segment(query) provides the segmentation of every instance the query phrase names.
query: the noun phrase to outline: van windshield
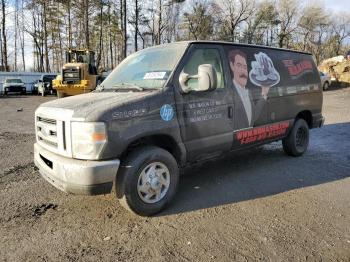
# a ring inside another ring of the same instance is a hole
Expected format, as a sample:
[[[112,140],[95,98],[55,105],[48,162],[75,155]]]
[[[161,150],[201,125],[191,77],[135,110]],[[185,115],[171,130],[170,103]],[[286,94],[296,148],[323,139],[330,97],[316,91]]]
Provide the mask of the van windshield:
[[[101,85],[103,89],[127,88],[132,86],[141,88],[141,89],[161,89],[163,87],[177,63],[186,49],[187,45],[186,43],[176,43],[143,50],[129,56],[113,70],[109,76],[105,79]]]
[[[7,78],[6,83],[21,83],[23,82],[19,79],[8,79]]]

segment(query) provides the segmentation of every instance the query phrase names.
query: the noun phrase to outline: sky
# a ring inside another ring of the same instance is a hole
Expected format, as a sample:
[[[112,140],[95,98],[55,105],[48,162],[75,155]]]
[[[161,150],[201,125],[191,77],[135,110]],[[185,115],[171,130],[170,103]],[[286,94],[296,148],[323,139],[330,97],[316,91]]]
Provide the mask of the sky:
[[[350,11],[350,4],[349,0],[324,0],[325,6],[331,8],[329,9],[333,9],[335,11]],[[345,9],[348,8],[348,10]]]

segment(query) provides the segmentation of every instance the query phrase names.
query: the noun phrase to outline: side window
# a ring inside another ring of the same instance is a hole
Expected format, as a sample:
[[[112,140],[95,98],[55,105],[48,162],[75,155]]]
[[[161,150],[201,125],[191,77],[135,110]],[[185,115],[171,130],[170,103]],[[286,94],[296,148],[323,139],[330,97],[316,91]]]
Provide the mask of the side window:
[[[217,75],[217,88],[224,88],[224,78],[222,66],[222,63],[219,52],[217,49],[211,49],[207,48],[205,49],[198,49],[193,52],[189,60],[188,60],[186,65],[184,66],[183,71],[184,72],[190,75],[196,75],[198,72],[198,66],[202,64],[210,64],[215,68]],[[198,86],[198,79],[190,79],[187,83],[188,87],[193,90],[195,90]]]

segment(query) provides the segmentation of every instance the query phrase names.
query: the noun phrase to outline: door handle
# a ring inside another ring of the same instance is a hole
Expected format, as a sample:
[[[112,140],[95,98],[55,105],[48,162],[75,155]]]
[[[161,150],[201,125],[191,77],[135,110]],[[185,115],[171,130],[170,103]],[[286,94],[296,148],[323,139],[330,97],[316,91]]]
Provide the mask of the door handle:
[[[230,106],[228,108],[228,116],[229,118],[233,118],[233,108],[234,107]]]

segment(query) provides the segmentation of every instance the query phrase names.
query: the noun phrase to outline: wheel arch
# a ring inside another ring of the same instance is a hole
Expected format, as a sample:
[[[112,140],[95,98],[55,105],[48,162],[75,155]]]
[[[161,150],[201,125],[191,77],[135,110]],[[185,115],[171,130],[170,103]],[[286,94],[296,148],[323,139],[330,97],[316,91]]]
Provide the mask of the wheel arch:
[[[159,147],[169,152],[175,158],[179,165],[183,165],[185,162],[186,157],[185,156],[185,150],[183,145],[178,143],[172,136],[165,134],[152,134],[154,135],[149,135],[141,137],[139,137],[135,139],[130,142],[129,143],[126,148],[121,155],[120,159],[124,159],[129,153],[137,148],[144,146],[150,145]]]
[[[299,112],[296,117],[295,120],[295,121],[299,119],[304,119],[307,123],[310,130],[312,128],[313,120],[313,119],[311,111],[307,110],[306,110]]]

